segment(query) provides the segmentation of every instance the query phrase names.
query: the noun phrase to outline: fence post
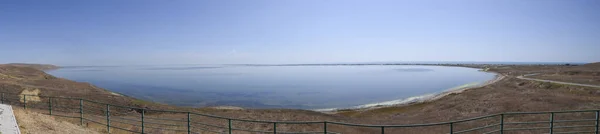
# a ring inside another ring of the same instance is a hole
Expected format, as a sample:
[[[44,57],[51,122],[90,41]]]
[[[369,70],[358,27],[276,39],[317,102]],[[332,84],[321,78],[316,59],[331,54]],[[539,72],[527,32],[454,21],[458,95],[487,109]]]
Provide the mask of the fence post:
[[[50,115],[52,115],[52,97],[49,97],[48,100],[49,114]]]
[[[80,105],[80,123],[83,127],[83,100],[81,99],[79,99]]]
[[[554,120],[554,112],[551,112],[550,121],[550,129],[549,133],[552,134],[553,134],[553,130]]]
[[[324,134],[327,134],[327,121],[324,121],[323,124]]]
[[[227,119],[228,121],[228,134],[232,134],[232,126],[231,119]]]
[[[273,122],[273,129],[274,127],[273,133],[276,134],[277,133],[276,129],[277,123],[275,122]]]
[[[385,133],[385,129],[384,126],[381,126],[381,134],[384,134]]]
[[[600,112],[600,111],[596,111],[595,114],[596,115],[595,118],[595,134],[598,134],[600,132],[598,130],[599,126]]]
[[[145,132],[144,119],[145,112],[145,109],[142,109],[141,118],[141,126],[142,134],[146,133]]]
[[[187,112],[187,133],[190,134],[191,134],[191,127],[190,122],[191,124],[190,112]]]
[[[23,101],[24,99],[23,104],[23,106],[26,111],[26,95],[23,95]]]
[[[450,123],[450,134],[453,134],[453,123]]]
[[[111,105],[107,104],[106,105],[106,116],[107,128],[107,132],[110,133],[110,107],[109,106]]]
[[[500,129],[500,134],[503,134],[504,130],[504,114],[501,114]]]

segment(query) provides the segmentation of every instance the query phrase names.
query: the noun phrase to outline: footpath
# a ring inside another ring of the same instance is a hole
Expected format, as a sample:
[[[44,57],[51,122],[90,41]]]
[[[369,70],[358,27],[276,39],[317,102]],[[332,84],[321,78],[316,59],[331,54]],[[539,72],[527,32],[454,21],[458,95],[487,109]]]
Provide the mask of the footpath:
[[[560,81],[547,80],[531,78],[526,78],[526,76],[530,76],[537,75],[539,74],[527,74],[529,75],[518,76],[515,78],[521,79],[534,81],[543,82],[555,83],[560,84],[571,85],[578,86],[589,87],[596,88],[600,88],[600,85],[581,84],[579,83],[564,82]]]
[[[4,104],[0,104],[0,134],[20,134],[20,131],[15,117],[11,106],[9,105]]]

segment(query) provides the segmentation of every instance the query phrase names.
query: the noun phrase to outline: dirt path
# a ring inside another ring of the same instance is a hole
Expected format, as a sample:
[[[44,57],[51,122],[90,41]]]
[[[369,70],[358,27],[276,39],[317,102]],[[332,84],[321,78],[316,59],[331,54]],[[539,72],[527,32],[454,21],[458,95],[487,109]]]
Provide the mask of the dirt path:
[[[598,85],[583,84],[577,83],[565,82],[549,80],[538,79],[532,78],[527,78],[523,76],[528,76],[537,75],[535,74],[529,74],[531,75],[518,76],[515,78],[526,80],[536,81],[543,82],[547,82],[561,84],[569,85],[580,86],[596,88],[600,88],[600,86]]]

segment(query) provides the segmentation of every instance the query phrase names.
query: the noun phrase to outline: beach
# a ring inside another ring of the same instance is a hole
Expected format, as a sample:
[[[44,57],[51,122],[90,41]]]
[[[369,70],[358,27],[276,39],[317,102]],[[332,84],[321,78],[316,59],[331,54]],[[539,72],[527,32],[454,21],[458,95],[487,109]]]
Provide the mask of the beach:
[[[478,88],[490,85],[495,83],[507,77],[498,73],[494,73],[496,74],[494,78],[485,82],[481,83],[470,83],[456,87],[454,87],[440,93],[434,93],[417,96],[396,100],[368,104],[357,106],[352,108],[340,109],[336,108],[326,109],[319,109],[313,110],[325,113],[334,114],[338,112],[336,111],[358,110],[358,111],[376,109],[390,107],[403,106],[415,104],[419,103],[428,102],[434,101],[451,94],[457,94],[467,90],[472,89]]]

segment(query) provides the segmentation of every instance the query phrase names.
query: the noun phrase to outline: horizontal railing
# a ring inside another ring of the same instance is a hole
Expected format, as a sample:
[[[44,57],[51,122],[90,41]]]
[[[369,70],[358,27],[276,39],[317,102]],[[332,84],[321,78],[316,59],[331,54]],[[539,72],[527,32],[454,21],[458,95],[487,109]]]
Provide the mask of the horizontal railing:
[[[325,134],[346,133],[427,133],[461,134],[470,133],[502,134],[506,132],[563,134],[570,133],[593,133],[598,134],[599,120],[599,110],[554,111],[542,112],[509,112],[478,117],[454,121],[424,124],[390,125],[357,124],[332,121],[274,121],[256,120],[233,118],[192,112],[163,110],[153,110],[142,108],[116,105],[79,98],[12,94],[8,93],[1,93],[1,103],[17,106],[21,106],[25,109],[31,108],[44,111],[47,115],[77,119],[81,125],[92,123],[105,127],[107,133],[111,133],[111,128],[132,133],[157,133],[170,132],[191,134],[196,133],[236,133],[240,132],[257,133],[279,133],[310,134],[321,133]]]

